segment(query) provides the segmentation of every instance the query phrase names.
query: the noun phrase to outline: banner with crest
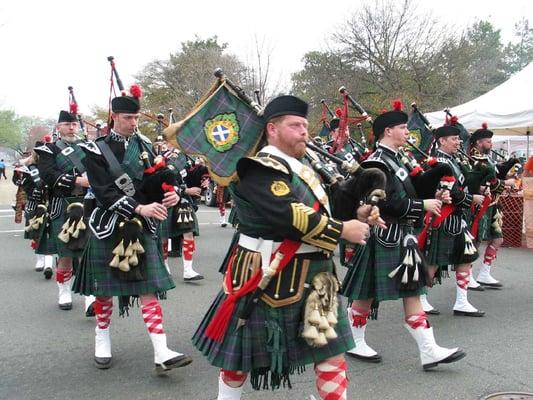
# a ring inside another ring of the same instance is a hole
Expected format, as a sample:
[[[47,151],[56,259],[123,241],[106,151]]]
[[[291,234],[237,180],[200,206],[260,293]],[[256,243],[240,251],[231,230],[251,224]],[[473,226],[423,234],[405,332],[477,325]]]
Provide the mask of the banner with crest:
[[[262,119],[253,108],[236,95],[224,80],[218,80],[185,118],[165,129],[165,135],[168,140],[186,154],[202,157],[207,164],[211,177],[220,185],[226,186],[236,177],[236,166],[239,159],[243,157],[254,155],[263,133],[264,123]]]
[[[409,141],[419,147],[423,152],[430,153],[430,148],[433,142],[433,135],[431,131],[427,128],[421,116],[420,115],[419,111],[413,111],[410,115],[408,121],[407,126],[409,130]],[[425,157],[417,151],[413,151],[412,153],[419,163]]]

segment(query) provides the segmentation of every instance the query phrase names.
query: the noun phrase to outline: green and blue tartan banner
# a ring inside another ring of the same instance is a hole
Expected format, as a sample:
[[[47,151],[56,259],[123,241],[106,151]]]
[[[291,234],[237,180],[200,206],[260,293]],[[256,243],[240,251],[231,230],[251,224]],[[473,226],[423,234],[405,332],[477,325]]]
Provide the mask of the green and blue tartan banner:
[[[262,118],[246,103],[238,97],[234,93],[223,81],[217,81],[210,90],[188,115],[182,120],[164,129],[167,140],[176,145],[186,154],[200,156],[205,160],[211,176],[220,185],[226,186],[236,177],[236,165],[240,158],[254,155],[263,133],[264,123]]]
[[[433,135],[431,131],[427,129],[418,111],[415,111],[410,114],[407,126],[409,130],[410,141],[411,141],[423,151],[429,153],[431,146],[433,142]],[[425,157],[417,151],[413,149],[412,153],[415,158],[420,162]]]

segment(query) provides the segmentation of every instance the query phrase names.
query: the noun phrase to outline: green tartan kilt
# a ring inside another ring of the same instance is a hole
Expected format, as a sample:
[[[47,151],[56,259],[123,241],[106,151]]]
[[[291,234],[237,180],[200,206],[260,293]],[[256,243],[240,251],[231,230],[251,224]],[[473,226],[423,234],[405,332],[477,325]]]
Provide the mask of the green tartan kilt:
[[[83,295],[108,296],[136,296],[144,294],[156,294],[163,298],[166,291],[176,287],[163,263],[163,259],[161,241],[158,237],[154,239],[153,235],[145,229],[140,242],[146,251],[140,256],[144,258],[144,280],[133,281],[120,279],[118,269],[108,266],[113,257],[112,251],[120,241],[118,230],[116,228],[111,236],[101,240],[91,235],[78,268],[72,290]]]
[[[238,300],[223,341],[219,343],[206,337],[205,332],[207,327],[226,297],[222,290],[216,298],[207,312],[192,339],[194,345],[208,360],[213,366],[233,371],[242,371],[251,373],[251,382],[254,389],[267,388],[277,388],[281,384],[290,383],[289,379],[290,375],[302,369],[305,365],[319,362],[341,354],[354,347],[353,340],[346,312],[346,307],[339,298],[338,323],[335,327],[338,338],[319,348],[310,347],[300,336],[303,326],[304,305],[309,292],[305,291],[301,300],[293,304],[276,308],[271,307],[262,301],[258,302],[245,326],[236,331],[238,315],[245,306],[251,294]],[[310,283],[316,274],[323,271],[333,272],[333,260],[311,260],[306,282]]]
[[[454,245],[456,236],[446,232],[441,224],[440,228],[432,229],[429,232],[425,251],[424,255],[426,259],[427,264],[433,266],[442,266],[452,264],[454,253]],[[458,235],[463,234],[462,230]]]
[[[428,265],[439,266],[458,265],[470,263],[474,262],[479,256],[476,250],[474,255],[464,254],[465,248],[465,243],[464,239],[465,231],[464,227],[459,233],[455,235],[445,232],[442,226],[431,232],[429,245],[427,246],[425,255]]]
[[[43,230],[36,253],[39,254],[56,254],[60,257],[79,258],[82,254],[84,249],[74,251],[67,248],[66,244],[57,237],[61,231],[62,227],[66,220],[66,210],[69,204],[76,202],[83,203],[83,197],[70,197],[63,199],[63,209],[60,215],[56,218],[52,220],[48,219],[47,225]]]
[[[499,207],[500,206],[496,204],[488,208],[486,213],[484,214],[479,223],[478,234],[478,241],[489,241],[495,239],[502,238],[503,236],[501,231],[498,232],[492,225],[494,216]]]
[[[165,219],[161,225],[162,233],[162,239],[177,238],[188,232],[192,232],[194,236],[199,236],[199,226],[197,217],[195,212],[192,213],[193,219],[192,223],[176,223],[177,213],[177,207],[172,207],[174,208],[168,209],[169,213],[167,219]]]
[[[391,278],[387,275],[400,265],[403,255],[403,246],[399,244],[393,247],[386,247],[377,240],[373,230],[366,246],[357,245],[355,253],[351,260],[348,261],[347,267],[348,269],[341,287],[341,294],[348,298],[350,302],[354,300],[360,300],[373,299],[378,302],[388,300],[395,300],[401,298],[418,296],[427,292],[424,286],[413,290],[408,290],[400,287],[395,280]]]
[[[58,253],[57,243],[59,240],[57,237],[57,235],[60,231],[62,223],[60,224],[58,229],[56,229],[56,234],[54,235],[53,221],[47,218],[40,228],[40,233],[37,247],[35,251],[36,254],[49,255]],[[60,220],[60,217],[56,218]]]

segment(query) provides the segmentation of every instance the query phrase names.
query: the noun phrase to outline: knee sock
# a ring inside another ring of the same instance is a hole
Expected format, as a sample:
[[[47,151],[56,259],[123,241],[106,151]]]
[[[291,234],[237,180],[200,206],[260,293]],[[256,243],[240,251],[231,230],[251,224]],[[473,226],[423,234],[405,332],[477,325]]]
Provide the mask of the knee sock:
[[[347,388],[346,365],[346,361],[342,359],[343,360],[332,360],[326,361],[316,364],[314,368],[316,377],[316,386],[320,396],[324,400],[347,400]]]
[[[467,290],[469,282],[469,278],[470,274],[469,272],[463,272],[455,271],[457,287],[458,286],[462,289]]]
[[[96,297],[94,306],[95,312],[96,323],[98,328],[103,330],[108,328],[110,324],[110,319],[112,314],[113,302],[113,297]]]
[[[233,388],[237,388],[242,386],[246,380],[247,378],[247,374],[240,371],[230,371],[222,369],[221,368],[220,373],[221,378],[225,384]]]
[[[352,325],[357,328],[358,328],[362,327],[366,325],[370,314],[370,311],[366,309],[352,305],[351,309],[352,321],[353,319]]]
[[[406,316],[405,321],[412,329],[416,329],[420,327],[427,328],[431,327],[430,326],[428,321],[427,320],[426,312],[422,311],[418,313]]]
[[[488,245],[485,250],[484,257],[484,264],[491,266],[493,261],[496,259],[497,255],[497,249],[492,245]]]
[[[57,283],[62,284],[69,281],[72,277],[73,273],[73,271],[72,267],[68,269],[57,269],[56,274],[56,279]]]
[[[151,334],[164,334],[163,325],[163,319],[162,310],[158,300],[155,296],[151,295],[149,296],[141,296],[140,299],[142,316],[148,331]]]
[[[183,243],[182,247],[183,251],[183,257],[184,261],[192,261],[194,252],[195,250],[195,240],[193,239],[183,239]]]

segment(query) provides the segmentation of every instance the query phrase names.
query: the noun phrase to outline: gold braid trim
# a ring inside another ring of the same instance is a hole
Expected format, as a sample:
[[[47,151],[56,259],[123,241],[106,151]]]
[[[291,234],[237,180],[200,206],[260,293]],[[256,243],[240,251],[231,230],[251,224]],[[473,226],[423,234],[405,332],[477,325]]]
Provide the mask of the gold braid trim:
[[[334,251],[337,245],[338,239],[340,237],[340,233],[342,229],[342,223],[334,220],[322,215],[317,225],[301,239],[304,242],[329,251]]]
[[[291,203],[292,215],[292,225],[301,232],[305,234],[308,232],[309,221],[309,217],[315,213],[315,212],[312,208],[307,206],[302,203]]]

